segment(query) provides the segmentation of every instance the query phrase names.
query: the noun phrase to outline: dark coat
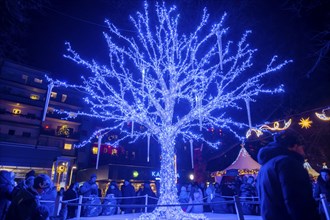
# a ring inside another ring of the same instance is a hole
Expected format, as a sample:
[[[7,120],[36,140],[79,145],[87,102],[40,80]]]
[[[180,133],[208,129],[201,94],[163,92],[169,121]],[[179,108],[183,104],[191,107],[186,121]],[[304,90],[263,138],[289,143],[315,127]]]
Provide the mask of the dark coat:
[[[122,197],[122,193],[116,185],[114,185],[114,189],[111,188],[111,185],[110,185],[106,193],[106,195],[111,194],[113,194],[116,199],[116,203],[119,204],[121,203],[121,198],[119,197]]]
[[[127,205],[132,205],[136,203],[134,196],[135,197],[136,197],[136,193],[134,187],[130,184],[126,185],[128,186],[122,185],[121,189],[123,198],[124,197],[131,197],[128,199],[122,199],[122,204]],[[126,213],[132,213],[133,208],[129,207],[122,207],[122,210]]]
[[[145,187],[141,192],[140,196],[144,196],[148,195],[149,199],[148,197],[148,205],[153,205],[157,203],[156,195],[152,190],[150,187]],[[143,205],[146,203],[145,199],[147,198],[143,197],[141,199],[140,197],[139,203]],[[147,212],[151,212],[156,208],[154,207],[148,207],[147,210]],[[144,208],[143,209],[144,211]]]
[[[303,167],[303,157],[297,153],[276,145],[275,143],[272,143],[268,146],[260,149],[258,156],[258,162],[262,165],[258,175],[257,184],[261,208],[261,215],[264,220],[315,220],[319,219],[316,203],[312,195],[312,186],[307,172]]]
[[[5,171],[1,171],[0,174],[0,220],[6,219],[5,218],[5,216],[10,204],[10,202],[12,198],[12,192],[14,187],[13,182],[13,180],[11,176],[11,172]]]
[[[114,196],[115,204],[121,204],[122,198],[121,200],[122,194],[122,193],[119,189],[116,183],[111,183],[106,193],[106,197],[107,196],[111,194],[115,195]],[[117,214],[118,210],[116,206],[113,212],[113,214]],[[114,203],[114,201],[111,202]],[[113,190],[112,188],[113,186]]]
[[[63,193],[63,201],[69,200],[73,200],[68,203],[78,203],[78,200],[74,200],[72,199],[77,199],[78,197],[78,193],[71,187]],[[76,217],[76,212],[77,206],[69,205],[67,207],[67,212],[68,210],[67,216],[68,218],[72,218]]]
[[[44,220],[48,218],[49,214],[48,209],[40,204],[38,194],[30,188],[26,188],[28,189],[21,189],[12,200],[12,202],[9,208],[6,218],[8,220],[33,220]]]
[[[317,179],[317,182],[315,186],[313,194],[314,198],[320,198],[320,194],[325,194],[325,195],[327,199],[329,203],[330,201],[330,181],[325,182],[322,178],[320,174]]]

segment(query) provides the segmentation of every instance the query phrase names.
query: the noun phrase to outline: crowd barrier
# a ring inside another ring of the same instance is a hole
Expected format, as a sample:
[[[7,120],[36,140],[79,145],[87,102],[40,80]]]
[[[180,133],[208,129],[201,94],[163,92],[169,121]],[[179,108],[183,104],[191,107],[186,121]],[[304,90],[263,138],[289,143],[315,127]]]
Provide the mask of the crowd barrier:
[[[121,199],[130,199],[145,198],[145,204],[117,204],[113,205],[109,204],[87,204],[83,203],[83,199],[88,199],[91,197],[83,197],[81,194],[78,198],[70,200],[63,201],[63,197],[61,195],[58,201],[58,206],[56,209],[54,214],[58,217],[62,208],[62,204],[65,204],[67,206],[77,206],[76,219],[80,219],[82,207],[85,206],[98,206],[117,207],[117,209],[122,208],[144,208],[144,212],[147,212],[147,207],[166,207],[187,205],[205,205],[230,204],[234,204],[238,220],[244,220],[244,217],[242,207],[242,203],[250,204],[259,205],[258,197],[250,197],[228,196],[221,196],[229,200],[226,200],[217,202],[205,203],[183,203],[163,205],[153,204],[149,204],[149,199],[153,199],[158,200],[158,198],[149,196],[147,195],[143,196],[127,197],[112,197],[117,200]],[[329,204],[324,194],[320,194],[320,199],[322,206],[324,209],[326,220],[330,220],[330,211]],[[43,203],[56,202],[54,201],[50,201],[42,200],[39,202]],[[106,198],[102,197],[96,197],[101,200]],[[78,201],[77,204],[73,202]]]

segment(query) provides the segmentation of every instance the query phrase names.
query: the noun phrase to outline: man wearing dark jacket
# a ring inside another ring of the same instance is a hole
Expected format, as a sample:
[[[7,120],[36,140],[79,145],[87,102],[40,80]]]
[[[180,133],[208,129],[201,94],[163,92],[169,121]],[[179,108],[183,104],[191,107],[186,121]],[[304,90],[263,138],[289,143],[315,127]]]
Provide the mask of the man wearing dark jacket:
[[[6,217],[7,220],[44,220],[49,219],[49,213],[46,207],[40,204],[40,196],[48,190],[51,184],[51,181],[48,175],[41,174],[34,179],[34,183],[32,187],[26,188],[21,189],[13,198]]]
[[[123,199],[122,202],[123,205],[131,205],[135,204],[135,198],[133,197],[136,197],[136,193],[134,188],[131,184],[129,180],[125,180],[124,183],[121,188],[122,196],[125,197],[129,197]],[[121,207],[122,211],[126,214],[127,213],[131,213],[133,212],[133,208],[131,207]]]
[[[298,135],[292,131],[287,131],[277,137],[275,142],[272,143],[268,146],[261,149],[258,154],[258,162],[262,165],[258,175],[257,185],[260,201],[261,211],[261,215],[264,220],[317,220],[320,218],[318,214],[316,204],[312,194],[312,186],[307,171],[303,168],[304,156],[304,147]]]

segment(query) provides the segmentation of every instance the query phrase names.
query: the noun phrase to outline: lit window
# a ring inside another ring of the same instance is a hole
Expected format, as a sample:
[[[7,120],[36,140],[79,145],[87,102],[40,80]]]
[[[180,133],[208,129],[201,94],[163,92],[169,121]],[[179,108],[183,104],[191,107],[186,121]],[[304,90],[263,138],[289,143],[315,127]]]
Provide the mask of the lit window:
[[[62,94],[62,97],[61,102],[65,102],[67,98],[67,95],[66,94]]]
[[[56,98],[57,97],[57,93],[55,92],[51,92],[51,98]]]
[[[39,100],[40,97],[38,96],[40,95],[32,94],[30,95],[30,99],[35,100]]]
[[[12,111],[12,113],[17,115],[20,114],[21,114],[21,110],[19,109],[14,108]]]
[[[72,144],[65,143],[64,145],[64,149],[67,150],[72,150]]]
[[[93,147],[92,149],[92,153],[95,155],[96,153],[97,155],[98,149],[97,147]]]
[[[42,83],[42,79],[34,78],[34,82],[41,84]]]
[[[47,110],[47,114],[53,114],[54,112],[54,108],[49,107]]]
[[[118,154],[118,150],[114,148],[113,148],[111,152],[111,155],[117,155]]]

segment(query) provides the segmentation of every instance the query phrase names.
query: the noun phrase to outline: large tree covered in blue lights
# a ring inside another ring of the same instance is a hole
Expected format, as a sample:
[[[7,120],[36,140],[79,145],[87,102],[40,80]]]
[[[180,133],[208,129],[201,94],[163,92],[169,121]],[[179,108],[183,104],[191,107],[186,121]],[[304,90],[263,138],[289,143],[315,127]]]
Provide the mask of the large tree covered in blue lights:
[[[290,61],[277,62],[275,55],[262,71],[253,69],[252,58],[257,49],[251,49],[246,40],[251,31],[246,31],[237,43],[227,40],[226,36],[229,29],[224,26],[225,14],[216,24],[208,25],[209,14],[204,10],[199,25],[190,33],[184,35],[178,27],[179,16],[175,7],[168,7],[164,4],[156,4],[155,13],[149,14],[148,3],[144,3],[144,12],[138,12],[135,17],[130,18],[135,29],[134,34],[126,35],[110,21],[106,20],[109,32],[104,34],[109,50],[109,64],[101,65],[94,61],[87,61],[74,51],[69,43],[66,57],[86,67],[92,72],[92,76],[82,77],[82,84],[70,84],[57,80],[49,79],[50,83],[55,86],[73,87],[89,94],[84,100],[90,107],[90,112],[65,112],[69,117],[84,116],[102,120],[104,125],[102,129],[95,131],[89,139],[81,143],[78,147],[86,145],[104,134],[113,130],[121,130],[120,138],[114,141],[114,145],[128,138],[133,142],[141,138],[154,138],[161,145],[160,197],[157,205],[178,204],[174,161],[176,141],[204,141],[216,148],[219,143],[211,143],[204,139],[201,130],[211,127],[220,127],[228,130],[235,136],[240,139],[249,126],[243,122],[233,120],[232,116],[228,110],[235,109],[245,115],[245,101],[253,101],[262,93],[276,93],[282,91],[282,85],[266,89],[262,81],[267,75],[280,69]],[[160,205],[153,213],[145,214],[140,218],[147,219],[176,219],[193,218],[204,219],[203,215],[196,215],[184,213],[179,206],[166,207]],[[132,126],[130,130],[122,129],[124,124],[129,122]],[[145,129],[136,129],[137,125],[142,125]]]

